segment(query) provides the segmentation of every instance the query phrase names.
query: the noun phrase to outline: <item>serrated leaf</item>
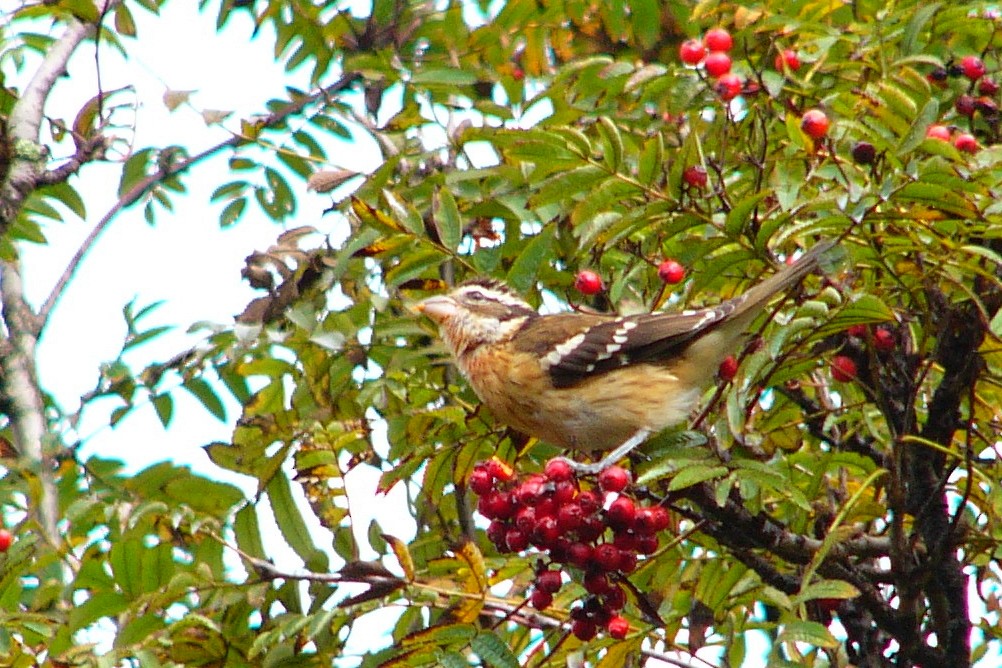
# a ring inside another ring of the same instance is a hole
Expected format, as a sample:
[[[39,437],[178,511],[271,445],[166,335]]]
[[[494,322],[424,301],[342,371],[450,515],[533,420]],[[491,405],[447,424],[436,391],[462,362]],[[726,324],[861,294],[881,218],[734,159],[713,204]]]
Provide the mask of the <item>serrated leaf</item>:
[[[280,532],[286,542],[304,562],[311,562],[318,552],[293,496],[290,483],[284,472],[280,470],[273,475],[266,487],[270,505]]]
[[[219,217],[219,224],[221,228],[226,228],[237,222],[242,215],[247,205],[247,200],[244,196],[232,201],[228,204],[224,208]]]
[[[245,505],[235,514],[233,522],[233,530],[237,545],[244,554],[262,560],[267,559],[267,554],[263,546],[256,508],[252,505]]]
[[[519,668],[519,661],[508,646],[496,634],[485,632],[474,637],[470,644],[473,651],[485,663],[493,668]]]
[[[697,464],[695,465],[689,465],[683,468],[671,478],[668,488],[670,492],[690,487],[703,482],[725,476],[728,472],[727,466],[714,466]]]
[[[208,382],[201,378],[196,377],[187,380],[181,385],[183,387],[199,400],[199,401],[211,414],[221,421],[225,421],[226,417],[225,407],[213,388]]]
[[[410,79],[410,83],[415,84],[430,85],[446,85],[450,86],[471,85],[477,82],[477,78],[475,74],[471,72],[455,68],[427,68],[416,71]]]

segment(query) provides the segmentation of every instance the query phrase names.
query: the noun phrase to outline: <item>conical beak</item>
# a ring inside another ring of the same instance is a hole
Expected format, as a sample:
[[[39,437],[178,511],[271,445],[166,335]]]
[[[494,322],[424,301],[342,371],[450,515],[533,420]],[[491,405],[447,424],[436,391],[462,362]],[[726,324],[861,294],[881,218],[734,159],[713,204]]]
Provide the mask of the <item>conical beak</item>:
[[[442,295],[429,298],[417,304],[415,308],[418,312],[427,316],[436,322],[441,323],[455,315],[457,311],[457,305],[454,299],[448,296]]]

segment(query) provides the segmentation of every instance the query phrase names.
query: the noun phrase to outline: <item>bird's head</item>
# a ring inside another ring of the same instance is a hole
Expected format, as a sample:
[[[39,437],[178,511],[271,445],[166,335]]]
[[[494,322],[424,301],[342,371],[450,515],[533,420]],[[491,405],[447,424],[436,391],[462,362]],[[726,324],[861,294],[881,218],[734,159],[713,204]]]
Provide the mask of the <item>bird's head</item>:
[[[431,297],[418,304],[416,309],[439,324],[443,339],[457,357],[470,353],[481,345],[500,342],[512,337],[528,318],[536,316],[537,312],[532,307],[502,284],[496,281],[479,279],[461,284],[447,294]]]

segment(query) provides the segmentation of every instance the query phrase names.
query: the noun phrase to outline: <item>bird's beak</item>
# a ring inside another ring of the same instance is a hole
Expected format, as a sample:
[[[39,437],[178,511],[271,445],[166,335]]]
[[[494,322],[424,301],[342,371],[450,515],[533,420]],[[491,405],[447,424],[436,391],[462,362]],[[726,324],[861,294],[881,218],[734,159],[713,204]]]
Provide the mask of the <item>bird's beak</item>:
[[[427,316],[436,322],[440,324],[457,313],[457,305],[454,299],[448,296],[441,295],[429,298],[419,303],[415,306],[415,310]]]

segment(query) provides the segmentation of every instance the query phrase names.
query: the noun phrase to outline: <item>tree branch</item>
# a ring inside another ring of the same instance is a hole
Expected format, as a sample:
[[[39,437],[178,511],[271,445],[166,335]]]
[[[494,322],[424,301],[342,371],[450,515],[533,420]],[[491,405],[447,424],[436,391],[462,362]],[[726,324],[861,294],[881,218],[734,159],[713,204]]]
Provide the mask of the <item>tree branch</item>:
[[[3,373],[3,393],[9,401],[11,411],[10,420],[16,446],[24,471],[36,477],[39,482],[38,497],[29,504],[44,537],[51,545],[58,546],[60,541],[57,525],[59,516],[58,495],[49,459],[44,452],[46,429],[44,402],[35,371],[37,332],[36,318],[25,301],[20,269],[16,261],[0,263],[0,301],[7,337],[0,363]]]
[[[83,40],[94,33],[95,26],[71,18],[64,33],[47,51],[40,65],[12,109],[8,121],[12,146],[12,159],[7,178],[0,186],[0,236],[4,236],[20,211],[25,200],[37,187],[43,171],[45,154],[40,142],[40,132],[45,104],[57,80],[65,71],[67,62]],[[111,0],[98,3],[103,7]]]

